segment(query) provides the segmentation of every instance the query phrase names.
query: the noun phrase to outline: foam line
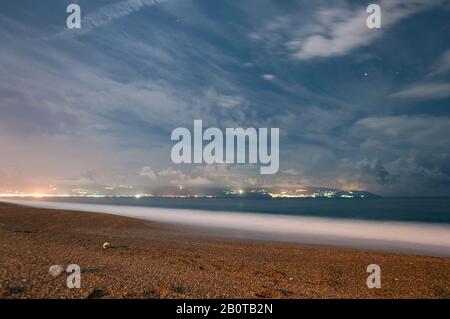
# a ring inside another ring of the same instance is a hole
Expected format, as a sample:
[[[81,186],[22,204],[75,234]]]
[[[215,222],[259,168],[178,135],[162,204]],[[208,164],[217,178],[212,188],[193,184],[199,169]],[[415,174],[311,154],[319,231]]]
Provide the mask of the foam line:
[[[87,204],[28,200],[9,200],[1,200],[13,204],[42,208],[104,213],[130,217],[146,220],[192,226],[206,227],[215,234],[226,235],[243,238],[275,240],[349,247],[415,253],[429,255],[450,256],[450,226],[424,223],[400,222],[368,221],[297,216],[274,215],[255,213],[243,213],[161,208],[128,206]]]

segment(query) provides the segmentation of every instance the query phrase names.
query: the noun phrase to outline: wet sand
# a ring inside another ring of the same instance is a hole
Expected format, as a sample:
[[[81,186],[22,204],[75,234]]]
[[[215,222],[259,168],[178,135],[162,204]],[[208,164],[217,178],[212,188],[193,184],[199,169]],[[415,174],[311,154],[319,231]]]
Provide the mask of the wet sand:
[[[0,203],[0,298],[450,298],[450,258],[431,257],[259,241],[234,240],[208,236],[185,228],[112,215],[29,208]],[[64,268],[70,264],[78,264],[81,268],[81,289],[67,289],[65,273],[55,278],[49,274],[49,266],[61,264]],[[369,264],[380,264],[382,274],[381,289],[367,289],[366,282],[368,275],[366,269]],[[112,243],[109,249],[101,249],[104,242]]]

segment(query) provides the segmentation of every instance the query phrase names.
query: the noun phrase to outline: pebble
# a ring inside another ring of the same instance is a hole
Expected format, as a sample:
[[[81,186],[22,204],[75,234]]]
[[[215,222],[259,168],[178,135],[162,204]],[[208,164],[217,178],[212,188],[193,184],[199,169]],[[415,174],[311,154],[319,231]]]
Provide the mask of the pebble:
[[[60,275],[64,272],[64,268],[60,265],[52,265],[49,269],[49,271],[50,275],[54,277],[58,277]]]

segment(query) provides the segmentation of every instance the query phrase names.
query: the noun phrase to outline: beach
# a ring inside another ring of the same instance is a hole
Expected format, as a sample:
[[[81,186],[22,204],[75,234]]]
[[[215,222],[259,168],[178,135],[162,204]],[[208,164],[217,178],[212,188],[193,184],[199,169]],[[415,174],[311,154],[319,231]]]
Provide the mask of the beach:
[[[23,207],[0,202],[0,298],[450,298],[450,258],[434,257],[299,244],[225,238],[217,237],[173,224],[149,221],[114,215]],[[67,274],[54,277],[49,274],[49,266],[56,265],[66,266],[74,263],[81,267],[81,289],[69,289],[66,285]],[[381,289],[368,289],[366,285],[368,274],[366,270],[371,263],[381,266]],[[111,243],[108,249],[101,248],[104,242]]]

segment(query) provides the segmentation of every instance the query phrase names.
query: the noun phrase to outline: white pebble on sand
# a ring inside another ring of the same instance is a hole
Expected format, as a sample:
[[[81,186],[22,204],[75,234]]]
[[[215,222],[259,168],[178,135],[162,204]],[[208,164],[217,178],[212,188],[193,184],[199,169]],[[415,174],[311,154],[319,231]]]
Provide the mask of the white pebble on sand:
[[[60,265],[54,265],[50,267],[49,270],[50,275],[54,276],[52,277],[57,277],[63,273],[64,272],[64,268]]]

